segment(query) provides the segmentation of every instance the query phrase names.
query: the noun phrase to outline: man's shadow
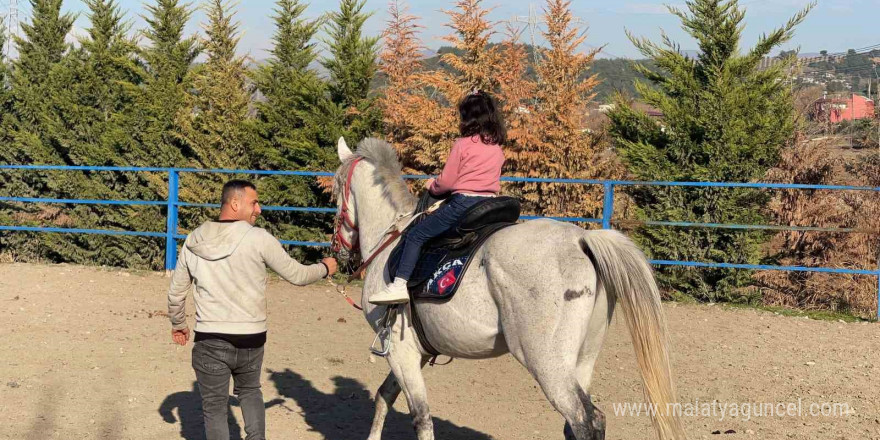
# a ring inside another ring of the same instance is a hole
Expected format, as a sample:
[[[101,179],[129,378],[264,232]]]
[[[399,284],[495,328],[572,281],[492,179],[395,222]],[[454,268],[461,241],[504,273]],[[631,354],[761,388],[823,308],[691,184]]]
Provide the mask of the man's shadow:
[[[283,397],[293,399],[302,410],[302,416],[311,430],[320,433],[325,439],[366,438],[369,433],[375,408],[372,392],[355,379],[337,376],[332,379],[335,385],[333,393],[325,393],[318,390],[307,380],[297,373],[289,369],[279,372],[269,370],[271,380],[275,385],[279,394]],[[460,427],[448,421],[433,417],[435,438],[450,440],[491,440],[491,436],[466,427]],[[400,412],[391,408],[386,420],[383,438],[398,439],[415,439],[411,416]],[[400,399],[405,399],[401,393]]]
[[[200,392],[196,380],[192,385],[192,390],[174,393],[166,397],[160,406],[159,412],[165,422],[171,424],[177,423],[179,418],[181,438],[187,440],[205,440],[205,432]],[[242,440],[242,430],[232,411],[232,406],[240,406],[236,397],[230,396],[227,411],[227,422],[229,426],[230,440]],[[284,399],[275,399],[264,404],[267,409],[284,403]],[[177,418],[174,414],[174,409],[177,409]]]

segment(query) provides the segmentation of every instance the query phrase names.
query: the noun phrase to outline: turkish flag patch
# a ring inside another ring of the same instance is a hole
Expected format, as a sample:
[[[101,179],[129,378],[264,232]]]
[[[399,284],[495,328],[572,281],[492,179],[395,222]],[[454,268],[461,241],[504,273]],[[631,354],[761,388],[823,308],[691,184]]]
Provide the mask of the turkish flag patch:
[[[457,280],[454,270],[449,270],[438,282],[438,293],[444,296],[445,292],[454,286]]]

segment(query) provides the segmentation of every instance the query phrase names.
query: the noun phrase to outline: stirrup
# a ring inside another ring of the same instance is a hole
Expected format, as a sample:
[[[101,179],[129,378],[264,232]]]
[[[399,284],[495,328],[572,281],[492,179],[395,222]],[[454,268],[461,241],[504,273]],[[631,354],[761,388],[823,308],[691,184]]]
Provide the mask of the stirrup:
[[[398,311],[398,305],[392,305],[387,308],[384,316],[380,321],[380,328],[369,349],[375,355],[382,357],[387,357],[391,349],[391,331],[396,319]]]

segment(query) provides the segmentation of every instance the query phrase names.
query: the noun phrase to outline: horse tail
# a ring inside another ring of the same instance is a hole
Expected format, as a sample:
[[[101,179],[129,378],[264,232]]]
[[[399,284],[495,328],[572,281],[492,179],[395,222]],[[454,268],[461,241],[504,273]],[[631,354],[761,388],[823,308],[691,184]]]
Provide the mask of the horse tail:
[[[681,440],[687,438],[680,420],[681,408],[677,401],[671,372],[666,325],[659,292],[651,268],[644,254],[631,240],[620,232],[610,230],[588,231],[581,240],[581,247],[596,268],[599,278],[607,293],[620,302],[626,323],[630,331],[644,387],[645,396],[649,404],[653,424],[661,440]]]

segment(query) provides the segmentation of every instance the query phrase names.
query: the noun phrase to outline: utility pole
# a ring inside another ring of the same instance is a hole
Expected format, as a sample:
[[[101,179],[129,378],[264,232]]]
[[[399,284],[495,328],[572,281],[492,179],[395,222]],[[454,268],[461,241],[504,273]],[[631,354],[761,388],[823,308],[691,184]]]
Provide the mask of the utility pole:
[[[11,55],[12,50],[15,45],[15,39],[19,34],[19,15],[18,0],[9,0],[7,14],[5,18],[6,20],[6,29],[7,33],[6,38],[6,48],[1,48],[4,54],[8,59]]]
[[[851,91],[851,104],[849,110],[851,118],[850,119],[850,149],[853,149],[853,130],[855,125],[855,121],[854,102],[855,93]]]
[[[877,99],[874,103],[874,120],[877,126],[878,130],[877,134],[878,138],[878,152],[880,152],[880,114],[878,114],[878,101],[880,101],[880,74],[878,74],[876,64],[872,64],[873,70],[875,76],[878,80],[877,95]]]
[[[529,12],[528,16],[515,16],[508,21],[508,23],[525,23],[528,28],[530,36],[530,42],[533,53],[534,65],[537,66],[539,62],[539,54],[537,50],[536,39],[537,33],[540,31],[539,26],[542,21],[538,16],[536,4],[529,4]]]
[[[505,22],[512,24],[523,23],[528,27],[533,55],[533,61],[538,82],[542,82],[540,76],[537,72],[537,67],[540,63],[540,53],[537,46],[537,36],[541,31],[540,26],[542,23],[546,24],[546,20],[540,18],[537,11],[537,6],[533,3],[529,3],[529,16],[515,16]],[[570,24],[576,24],[585,23],[584,20],[578,17],[573,17]]]

